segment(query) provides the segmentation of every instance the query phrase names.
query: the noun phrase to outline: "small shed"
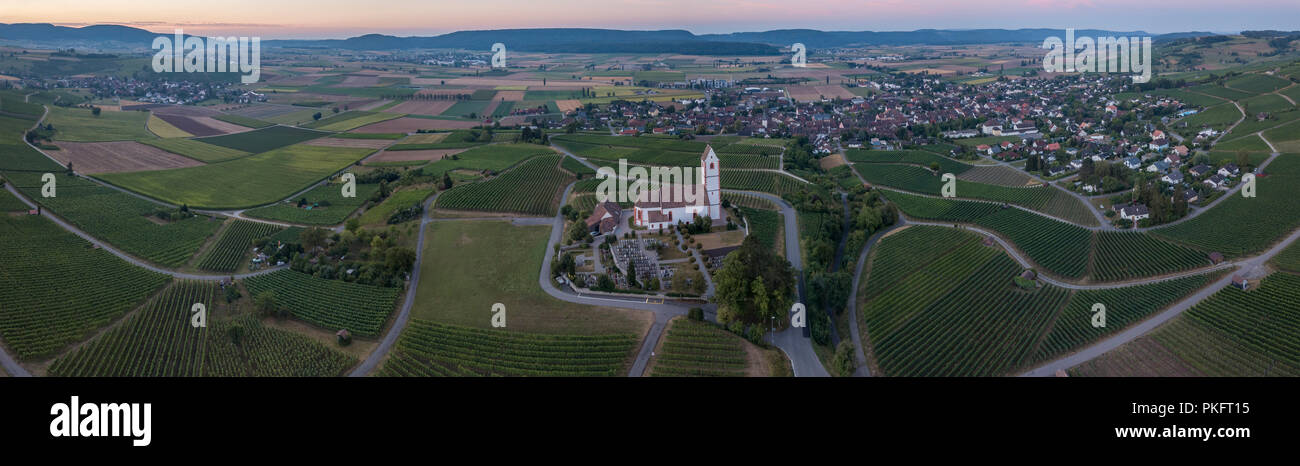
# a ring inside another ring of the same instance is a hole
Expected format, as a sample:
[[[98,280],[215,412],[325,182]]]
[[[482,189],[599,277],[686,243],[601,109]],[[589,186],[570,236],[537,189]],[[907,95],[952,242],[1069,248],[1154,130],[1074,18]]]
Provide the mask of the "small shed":
[[[1211,252],[1208,256],[1211,262],[1216,265],[1223,262],[1225,258],[1220,252]]]
[[[1243,291],[1249,289],[1249,281],[1244,277],[1240,275],[1233,275],[1231,285]]]

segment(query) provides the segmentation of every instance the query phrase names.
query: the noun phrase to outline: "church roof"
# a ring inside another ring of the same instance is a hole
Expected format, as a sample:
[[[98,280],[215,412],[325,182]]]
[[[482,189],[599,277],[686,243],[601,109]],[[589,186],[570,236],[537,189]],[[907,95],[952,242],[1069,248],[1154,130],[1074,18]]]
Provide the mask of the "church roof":
[[[707,159],[709,154],[714,152],[710,145],[706,143],[706,148],[701,155],[700,158],[702,161]]]

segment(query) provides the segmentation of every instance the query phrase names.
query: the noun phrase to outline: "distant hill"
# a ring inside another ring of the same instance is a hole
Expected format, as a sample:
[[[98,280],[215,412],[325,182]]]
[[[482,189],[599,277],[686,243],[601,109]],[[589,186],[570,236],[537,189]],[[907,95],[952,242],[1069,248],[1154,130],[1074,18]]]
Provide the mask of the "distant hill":
[[[337,48],[355,50],[389,50],[435,48],[487,49],[495,42],[506,43],[509,50],[581,53],[677,53],[731,55],[761,55],[777,53],[779,48],[799,41],[812,49],[861,45],[928,45],[1021,42],[1040,42],[1048,36],[1063,36],[1065,31],[1057,29],[989,29],[955,30],[924,29],[912,31],[827,31],[796,29],[697,35],[685,30],[666,30],[644,31],[574,28],[538,28],[462,31],[435,36],[400,37],[380,34],[370,34],[344,39],[304,40],[266,40],[263,45],[269,47]],[[0,24],[0,41],[61,46],[76,44],[106,47],[148,48],[154,38],[160,34],[126,26],[98,25],[78,28],[41,24]],[[1076,31],[1076,36],[1146,36],[1151,34],[1140,31],[1110,31],[1089,29]],[[1185,32],[1152,36],[1157,40],[1215,35],[1203,32]]]

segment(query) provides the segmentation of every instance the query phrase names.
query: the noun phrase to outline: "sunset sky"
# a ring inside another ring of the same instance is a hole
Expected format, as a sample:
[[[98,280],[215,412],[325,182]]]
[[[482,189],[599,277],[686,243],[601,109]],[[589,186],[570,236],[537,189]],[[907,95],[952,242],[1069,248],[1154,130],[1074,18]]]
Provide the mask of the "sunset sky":
[[[835,0],[815,1],[725,0],[548,0],[462,1],[396,0],[365,1],[347,0],[1,0],[0,23],[40,22],[71,26],[94,24],[124,24],[160,32],[183,26],[188,33],[220,35],[258,35],[264,38],[343,38],[366,33],[401,35],[435,35],[459,30],[542,27],[581,27],[627,29],[684,29],[697,33],[709,33],[798,28],[829,30],[908,30],[924,28],[960,29],[981,28],[1094,28],[1116,30],[1143,30],[1155,33],[1190,31],[1236,32],[1245,29],[1300,29],[1300,0],[1019,0],[995,1],[944,0]]]

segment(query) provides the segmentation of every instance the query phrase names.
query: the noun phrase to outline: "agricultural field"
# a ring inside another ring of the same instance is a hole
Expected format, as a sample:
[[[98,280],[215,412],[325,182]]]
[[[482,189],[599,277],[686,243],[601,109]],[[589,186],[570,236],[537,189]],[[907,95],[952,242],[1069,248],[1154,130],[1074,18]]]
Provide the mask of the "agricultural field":
[[[888,190],[882,190],[887,199],[899,207],[902,212],[911,217],[921,219],[946,221],[971,222],[1000,210],[1000,206],[991,203],[935,198],[914,195]]]
[[[1033,357],[1033,362],[1044,362],[1079,349],[1129,327],[1161,311],[1219,278],[1221,273],[1211,273],[1147,284],[1120,288],[1085,290],[1076,291],[1054,322]],[[1102,304],[1106,311],[1106,326],[1101,328],[1092,326],[1093,308],[1094,304]]]
[[[54,126],[55,130],[54,139],[58,141],[87,142],[120,141],[151,139],[155,137],[146,128],[151,113],[134,111],[103,111],[96,117],[90,109],[49,106],[49,114],[45,122]]]
[[[211,321],[208,328],[198,331],[190,326],[191,306],[195,303],[205,303],[209,309],[214,309],[219,288],[211,282],[176,282],[118,326],[52,363],[47,375],[58,377],[134,377],[243,376],[308,377],[340,376],[358,361],[353,358],[314,341],[307,337],[265,326],[256,319],[246,316]]]
[[[679,318],[673,320],[665,331],[661,349],[656,352],[649,369],[650,376],[685,377],[729,377],[744,376],[748,363],[744,340],[708,322],[698,322]]]
[[[782,196],[805,190],[810,186],[789,176],[773,172],[755,171],[737,171],[724,169],[721,173],[720,180],[721,189],[729,189],[764,192]]]
[[[217,272],[234,272],[240,268],[242,260],[248,255],[252,248],[252,242],[257,239],[271,236],[282,229],[276,225],[238,220],[233,220],[222,233],[219,239],[198,263],[197,267],[202,270]]]
[[[24,212],[30,209],[28,205],[12,194],[5,190],[0,189],[0,213],[5,212],[24,211]]]
[[[847,153],[848,161],[855,163],[871,163],[910,164],[922,166],[928,168],[933,163],[938,163],[940,167],[939,173],[953,173],[955,176],[973,168],[972,166],[928,151],[905,150],[891,151],[850,149]]]
[[[283,270],[274,273],[247,278],[244,283],[253,299],[266,292],[272,293],[278,306],[288,309],[295,318],[332,331],[346,329],[356,335],[369,337],[378,336],[390,314],[394,311],[402,289],[367,285],[337,280],[319,278],[292,270]]]
[[[221,209],[235,209],[269,204],[286,198],[310,185],[344,169],[373,151],[369,149],[345,148],[295,145],[219,164],[161,171],[126,173],[100,174],[99,178],[118,186],[177,205],[184,204],[198,208]]]
[[[172,138],[174,139],[157,139],[145,140],[140,142],[160,149],[205,163],[218,163],[251,155],[251,153],[207,143],[194,139]]]
[[[575,304],[558,300],[545,293],[537,283],[551,230],[550,226],[514,226],[508,221],[456,221],[430,223],[423,256],[437,260],[422,260],[416,298],[410,317],[456,326],[491,329],[491,309],[496,302],[506,306],[508,332],[538,333],[568,335],[645,334],[652,322],[652,315],[643,312]]]
[[[379,188],[379,184],[356,184],[355,197],[344,198],[342,194],[342,185],[333,183],[325,183],[303,194],[273,205],[244,211],[244,215],[254,218],[306,225],[337,225],[342,223],[354,212],[372,198]],[[299,208],[299,202],[304,205]]]
[[[980,235],[954,228],[921,225],[923,226],[909,226],[897,232],[882,238],[873,250],[869,268],[865,269],[858,296],[862,299],[869,299],[879,294],[909,275],[918,267],[931,262],[957,249],[980,240]]]
[[[1226,87],[1247,92],[1254,94],[1258,94],[1272,92],[1285,87],[1291,84],[1288,80],[1272,76],[1261,74],[1248,74],[1243,76],[1235,78],[1224,83]]]
[[[1000,165],[994,166],[976,166],[960,174],[958,178],[970,182],[1009,187],[1025,187],[1038,182],[1023,171]]]
[[[250,153],[262,153],[328,135],[328,133],[284,126],[273,126],[257,130],[227,135],[202,138],[197,140],[205,143]]]
[[[400,190],[393,193],[381,203],[367,209],[359,218],[362,225],[386,224],[392,213],[400,209],[422,202],[435,192],[432,188],[414,188]]]
[[[1261,112],[1276,113],[1293,110],[1295,106],[1281,96],[1272,94],[1266,94],[1246,99],[1239,103],[1247,113],[1254,119],[1255,115]]]
[[[554,151],[548,147],[532,144],[495,144],[486,146],[481,146],[455,154],[455,158],[448,157],[437,160],[422,168],[422,173],[440,179],[444,173],[454,170],[469,169],[477,171],[488,170],[495,172],[501,172],[524,161],[537,156],[554,155]]]
[[[558,207],[560,190],[574,178],[557,167],[562,156],[548,155],[534,157],[510,170],[489,180],[456,187],[440,195],[434,206],[440,209],[504,212],[544,216],[553,215]]]
[[[761,243],[770,248],[777,248],[776,242],[781,233],[781,214],[775,211],[764,209],[745,207],[740,207],[742,214],[749,227],[749,234],[757,238]]]
[[[450,325],[414,318],[401,336],[394,351],[377,375],[388,377],[464,377],[493,376],[572,377],[614,376],[626,373],[626,366],[636,348],[637,336],[630,334],[593,335],[565,335],[535,334],[504,330],[475,328]]]
[[[355,110],[313,122],[302,127],[326,131],[339,132],[352,130],[364,126],[401,117],[405,115],[400,114],[377,112],[370,112]]]
[[[180,129],[156,116],[151,115],[148,119],[147,128],[151,133],[161,138],[181,138],[192,137],[193,135]]]
[[[956,186],[956,195],[961,198],[979,199],[1014,204],[1052,216],[1085,225],[1097,225],[1097,220],[1087,207],[1061,189],[1048,185],[1033,187],[1016,188],[971,182],[958,179]],[[901,189],[922,194],[940,195],[943,183],[940,177],[925,168],[907,165],[881,164],[875,164],[868,166],[858,166],[858,171],[868,183]]]
[[[1300,357],[1295,345],[1300,337],[1300,318],[1294,305],[1300,291],[1300,277],[1281,271],[1264,278],[1258,288],[1247,291],[1226,287],[1151,333],[1070,370],[1072,376],[1164,376],[1179,375],[1244,377],[1253,376],[1300,376]]]
[[[1143,233],[1101,231],[1096,233],[1096,244],[1093,270],[1091,276],[1095,281],[1119,281],[1136,278],[1156,276],[1190,270],[1211,265],[1206,253],[1161,240],[1154,236]]]
[[[1256,198],[1245,198],[1239,195],[1233,195],[1208,211],[1184,222],[1171,226],[1149,230],[1155,235],[1205,251],[1217,251],[1229,256],[1246,255],[1263,250],[1288,232],[1300,225],[1300,212],[1294,200],[1300,196],[1300,154],[1282,154],[1272,161],[1266,170],[1269,176],[1257,178],[1258,193]],[[1268,211],[1271,215],[1259,215]]]
[[[49,355],[82,338],[134,308],[167,283],[168,277],[132,265],[104,250],[91,247],[89,243],[42,217],[0,215],[0,233],[5,239],[0,245],[0,260],[6,265],[0,269],[0,280],[7,285],[0,287],[0,337],[19,360],[30,360]]]
[[[1081,227],[1033,214],[1019,209],[1008,208],[976,220],[976,224],[997,231],[1035,262],[1047,270],[1066,278],[1081,278],[1086,270],[1091,248],[1091,232]]]
[[[272,123],[244,116],[233,114],[214,115],[213,119],[250,128],[258,129],[275,125]]]
[[[1200,112],[1182,119],[1181,122],[1185,122],[1191,128],[1198,129],[1206,127],[1213,128],[1218,131],[1223,131],[1242,118],[1242,114],[1235,105],[1229,103],[1226,103],[1211,107]]]
[[[91,174],[173,169],[203,165],[199,161],[148,145],[130,141],[89,143],[75,142],[58,142],[59,150],[47,151],[48,154],[66,166],[70,164],[77,173]]]

